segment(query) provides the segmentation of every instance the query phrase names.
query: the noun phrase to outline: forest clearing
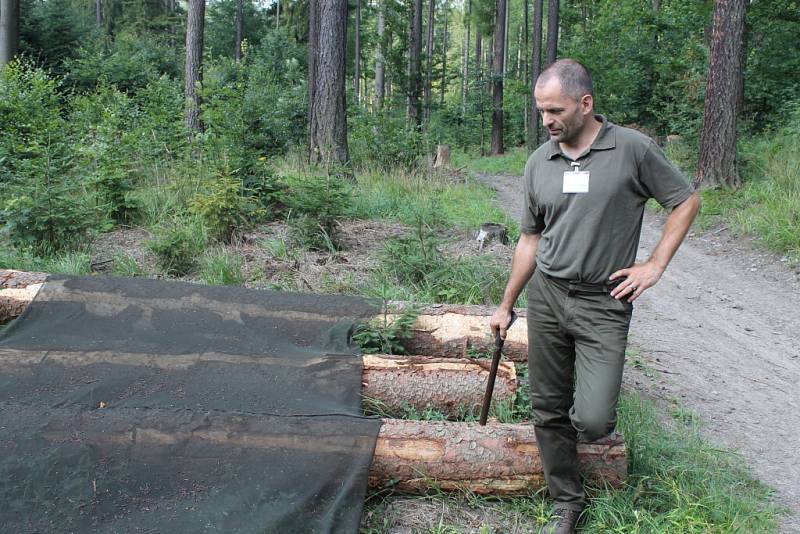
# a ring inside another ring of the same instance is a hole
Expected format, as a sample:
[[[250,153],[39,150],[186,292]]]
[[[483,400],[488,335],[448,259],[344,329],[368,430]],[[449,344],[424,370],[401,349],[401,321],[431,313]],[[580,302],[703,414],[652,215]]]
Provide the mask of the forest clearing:
[[[699,216],[657,284],[645,286],[633,306],[615,434],[576,445],[587,482],[578,532],[800,532],[800,464],[793,429],[799,426],[800,310],[800,24],[796,1],[576,1],[450,0],[148,1],[4,0],[0,3],[0,410],[8,424],[0,427],[0,530],[291,531],[387,533],[536,532],[561,513],[548,494],[540,437],[534,434],[536,368],[528,366],[528,295],[524,290],[514,304],[522,319],[509,330],[488,427],[476,424],[493,343],[489,320],[504,301],[516,248],[531,235],[532,153],[561,148],[567,169],[617,145],[591,143],[571,156],[570,128],[614,130],[618,147],[631,135],[668,159],[703,200]],[[185,304],[185,354],[176,340],[162,339],[169,361],[146,349],[92,351],[92,333],[79,340],[80,349],[46,347],[48,337],[23,324],[57,293],[62,276],[100,290],[85,307],[100,326],[107,313],[124,325],[138,305],[151,318],[148,299],[170,309],[167,296]],[[586,119],[562,120],[541,93],[552,78],[571,100],[563,58],[576,58],[591,71],[590,90],[576,99]],[[636,262],[657,257],[677,203],[645,209]],[[342,409],[315,411],[284,391],[328,392],[327,380],[337,376]],[[33,314],[26,312],[39,288],[20,300],[12,271],[54,275]],[[258,341],[307,363],[288,363],[285,380],[250,350]],[[310,505],[279,511],[266,490],[274,473],[276,495]],[[272,467],[258,456],[277,447],[294,451]],[[329,468],[294,480],[289,463]],[[242,317],[264,315],[266,323],[242,335]],[[320,333],[337,320],[352,320],[353,331],[341,332]],[[318,362],[332,352],[352,355],[354,364]],[[30,348],[12,346],[22,331],[39,340]],[[281,301],[275,309],[250,303],[261,294]],[[505,233],[485,240],[479,230],[489,222]],[[309,426],[309,442],[297,437],[294,416]],[[169,476],[148,478],[146,466],[162,466]],[[342,454],[342,463],[322,460],[314,454]],[[270,337],[271,320],[288,332]],[[305,318],[287,327],[281,314]],[[291,368],[308,369],[306,385]],[[223,348],[227,334],[242,347]]]

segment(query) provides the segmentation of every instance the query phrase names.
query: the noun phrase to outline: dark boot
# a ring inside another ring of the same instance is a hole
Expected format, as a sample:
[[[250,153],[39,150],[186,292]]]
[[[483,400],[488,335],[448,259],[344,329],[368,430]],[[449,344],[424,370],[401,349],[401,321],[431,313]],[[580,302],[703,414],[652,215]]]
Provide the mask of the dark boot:
[[[575,534],[581,511],[562,508],[555,508],[553,516],[549,522],[539,530],[539,534]]]

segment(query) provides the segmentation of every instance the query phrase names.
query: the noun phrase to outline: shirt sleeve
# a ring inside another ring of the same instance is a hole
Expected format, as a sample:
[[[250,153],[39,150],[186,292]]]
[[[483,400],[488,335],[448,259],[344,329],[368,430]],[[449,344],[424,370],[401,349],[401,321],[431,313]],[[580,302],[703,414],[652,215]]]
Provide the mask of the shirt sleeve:
[[[662,207],[667,209],[672,208],[680,204],[693,194],[694,188],[685,177],[666,157],[663,151],[651,140],[648,148],[639,165],[639,179],[649,196],[655,199]]]
[[[520,232],[527,234],[539,234],[543,231],[545,226],[543,218],[540,214],[534,197],[533,190],[534,166],[531,158],[526,165],[523,178],[522,215],[520,225]]]

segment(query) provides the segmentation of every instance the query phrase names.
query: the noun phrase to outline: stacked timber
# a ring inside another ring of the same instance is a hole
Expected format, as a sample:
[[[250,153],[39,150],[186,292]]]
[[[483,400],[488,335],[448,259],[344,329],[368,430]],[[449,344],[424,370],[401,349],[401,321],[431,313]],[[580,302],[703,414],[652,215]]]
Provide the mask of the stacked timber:
[[[474,423],[385,419],[379,435],[370,475],[370,486],[415,493],[433,488],[466,490],[477,493],[501,495],[526,494],[544,486],[542,467],[532,425],[491,423],[484,427]],[[414,326],[414,337],[406,346],[414,352],[436,356],[365,355],[363,359],[362,390],[365,398],[379,401],[389,414],[411,407],[419,411],[431,408],[452,417],[480,406],[488,374],[489,361],[464,358],[473,352],[491,350],[491,339],[485,334],[492,308],[477,306],[433,305],[422,308]],[[579,459],[587,478],[599,484],[619,485],[627,475],[626,449],[620,435],[579,446]],[[0,270],[0,324],[21,314],[41,287],[46,274]],[[492,403],[512,402],[516,392],[517,382],[513,364],[505,361],[500,367]],[[510,330],[504,353],[516,360],[524,360],[527,353],[527,331],[523,309],[520,323]],[[279,437],[251,436],[241,442],[253,447],[268,446]],[[20,355],[0,350],[0,373],[5,365],[13,365]],[[228,440],[242,438],[222,430],[208,434],[215,439]],[[394,313],[401,313],[405,305],[393,303]],[[194,434],[185,439],[207,439]],[[50,354],[49,361],[58,360],[57,354]],[[137,439],[147,435],[143,428]],[[62,364],[69,365],[69,358],[65,357]],[[158,365],[149,360],[146,365]]]

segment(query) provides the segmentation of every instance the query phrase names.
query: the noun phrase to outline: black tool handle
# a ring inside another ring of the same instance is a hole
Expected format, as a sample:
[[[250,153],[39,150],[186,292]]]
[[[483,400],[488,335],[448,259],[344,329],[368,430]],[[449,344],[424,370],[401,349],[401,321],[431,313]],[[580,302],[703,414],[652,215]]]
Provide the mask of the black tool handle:
[[[500,335],[499,329],[495,336],[495,350],[493,355],[492,362],[488,379],[487,386],[483,401],[479,422],[480,426],[485,426],[487,421],[490,406],[497,373],[501,357],[502,348],[504,344],[504,340]],[[511,319],[506,329],[507,331],[513,324],[517,318],[516,312],[511,311]]]

